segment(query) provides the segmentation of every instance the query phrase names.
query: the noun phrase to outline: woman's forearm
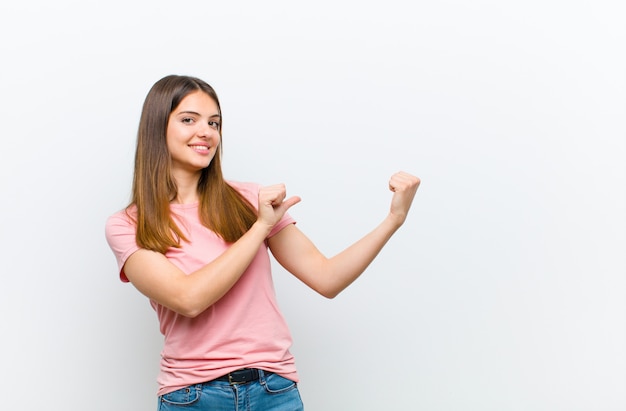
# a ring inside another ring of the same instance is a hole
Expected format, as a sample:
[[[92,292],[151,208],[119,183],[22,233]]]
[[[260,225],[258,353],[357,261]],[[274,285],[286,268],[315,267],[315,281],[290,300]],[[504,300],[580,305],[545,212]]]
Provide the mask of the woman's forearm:
[[[392,219],[386,218],[373,230],[341,252],[331,258],[327,259],[320,274],[324,278],[323,295],[329,298],[333,298],[346,288],[362,274],[379,253],[399,227]]]
[[[185,283],[182,287],[181,305],[185,307],[185,315],[192,317],[200,313],[220,299],[237,281],[245,271],[252,261],[272,228],[256,222],[245,235],[233,244],[222,254],[214,260],[200,269],[183,278]]]

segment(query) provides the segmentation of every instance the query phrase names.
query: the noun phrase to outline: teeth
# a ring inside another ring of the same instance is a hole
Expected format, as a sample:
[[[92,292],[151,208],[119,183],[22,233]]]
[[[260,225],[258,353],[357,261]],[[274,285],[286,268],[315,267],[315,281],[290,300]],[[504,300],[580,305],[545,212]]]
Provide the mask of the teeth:
[[[208,151],[209,149],[208,147],[204,146],[194,145],[189,146],[193,149],[198,150],[204,150]]]

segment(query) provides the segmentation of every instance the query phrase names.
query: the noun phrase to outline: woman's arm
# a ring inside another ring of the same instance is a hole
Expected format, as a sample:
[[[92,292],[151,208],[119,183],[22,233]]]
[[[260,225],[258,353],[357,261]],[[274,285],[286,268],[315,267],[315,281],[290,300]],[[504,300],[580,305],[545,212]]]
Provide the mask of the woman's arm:
[[[297,196],[284,201],[286,191],[283,185],[260,188],[259,195],[259,216],[253,227],[234,243],[220,256],[198,270],[188,275],[184,273],[167,259],[163,254],[143,249],[138,250],[128,258],[124,266],[124,272],[133,285],[142,293],[154,301],[188,317],[195,317],[222,297],[238,280],[251,262],[272,228],[290,207],[301,200]]]
[[[331,258],[325,257],[305,235],[295,225],[289,225],[268,240],[270,249],[278,262],[287,270],[317,292],[328,298],[333,298],[360,276],[395,232],[404,222],[420,183],[418,178],[407,173],[399,172],[392,176],[389,183],[390,190],[394,192],[388,216],[372,231],[337,255]]]

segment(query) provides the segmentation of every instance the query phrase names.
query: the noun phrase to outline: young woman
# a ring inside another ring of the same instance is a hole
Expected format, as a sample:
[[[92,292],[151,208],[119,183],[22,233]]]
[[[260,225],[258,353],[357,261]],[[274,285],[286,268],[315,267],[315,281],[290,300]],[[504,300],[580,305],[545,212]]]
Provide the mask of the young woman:
[[[394,174],[388,183],[393,195],[388,216],[368,234],[334,257],[326,258],[295,225],[287,210],[301,199],[297,197],[288,198],[283,184],[264,187],[250,183],[225,181],[221,169],[222,115],[217,94],[208,84],[197,78],[171,75],[156,82],[145,99],[139,126],[131,205],[107,219],[106,238],[118,261],[121,281],[130,282],[148,298],[158,317],[164,340],[158,383],[159,410],[302,410],[302,404],[297,386],[298,378],[293,355],[289,351],[292,342],[290,333],[276,302],[270,269],[268,249],[283,267],[311,288],[327,298],[335,297],[362,273],[405,220],[420,181],[417,177],[401,172]]]

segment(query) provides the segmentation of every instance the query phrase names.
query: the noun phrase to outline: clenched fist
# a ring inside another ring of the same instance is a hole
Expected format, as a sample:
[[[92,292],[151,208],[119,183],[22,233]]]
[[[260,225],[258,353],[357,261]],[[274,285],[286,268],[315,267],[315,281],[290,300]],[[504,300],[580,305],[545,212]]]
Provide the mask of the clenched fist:
[[[402,171],[400,171],[391,176],[389,183],[389,189],[394,193],[392,198],[390,210],[390,217],[399,225],[403,224],[406,218],[417,190],[420,184],[420,179],[417,177]]]

